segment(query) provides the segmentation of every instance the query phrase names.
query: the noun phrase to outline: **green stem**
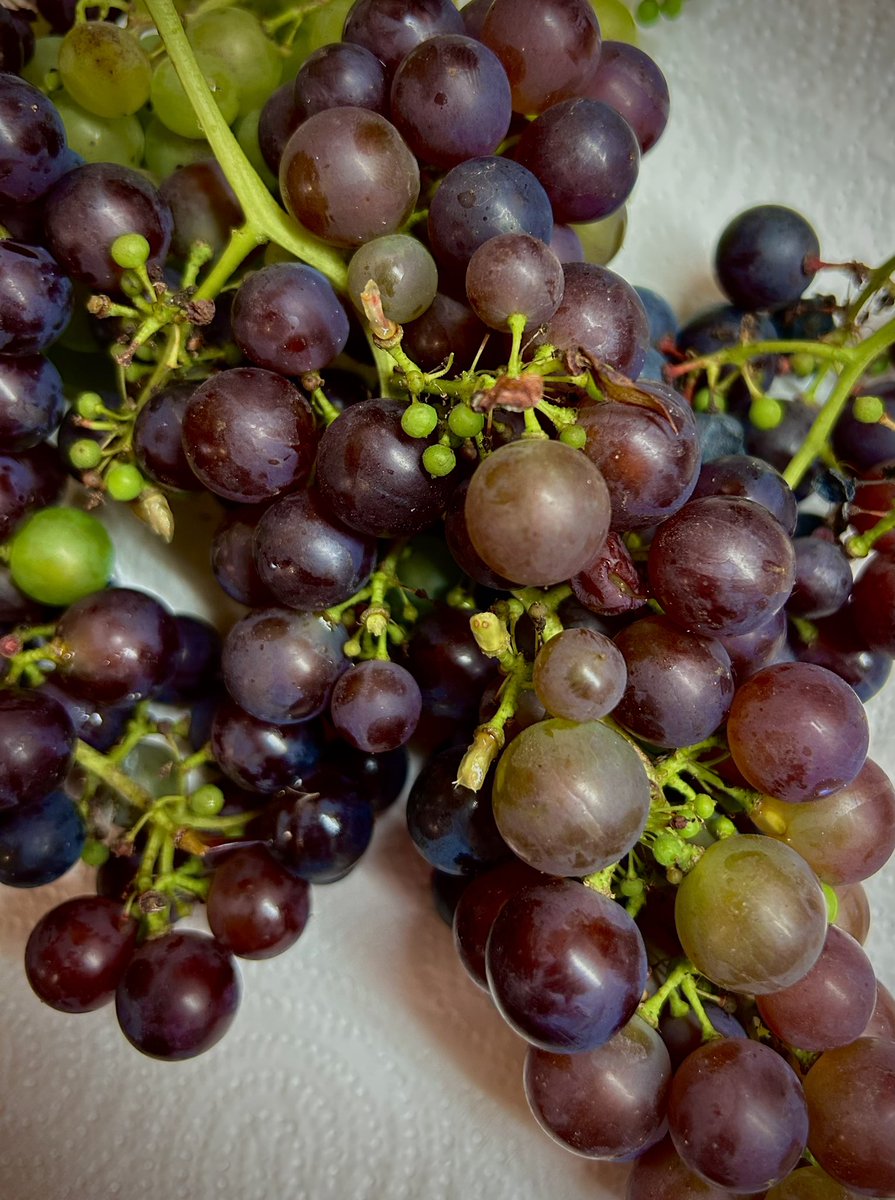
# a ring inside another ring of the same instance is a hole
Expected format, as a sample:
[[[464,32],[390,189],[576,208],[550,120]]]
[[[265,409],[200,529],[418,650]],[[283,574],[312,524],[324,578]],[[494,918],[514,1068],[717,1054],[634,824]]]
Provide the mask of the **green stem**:
[[[885,284],[895,271],[895,256],[893,256],[871,272],[864,286],[846,313],[846,324],[851,325],[856,319],[863,308],[876,291]]]
[[[877,522],[874,526],[863,534],[850,537],[846,543],[846,549],[851,556],[859,558],[867,557],[875,543],[889,532],[895,528],[895,506],[891,511]]]
[[[229,241],[212,268],[195,293],[195,300],[215,299],[234,273],[250,253],[267,240],[254,224],[248,222],[231,232]]]
[[[97,751],[79,739],[76,744],[75,759],[89,774],[97,777],[136,807],[149,810],[153,803],[153,798],[148,791],[132,780],[103,754]]]
[[[693,975],[695,969],[689,961],[684,960],[671,971],[666,980],[649,1000],[642,1003],[638,1006],[637,1013],[640,1017],[654,1028],[658,1027],[659,1017],[664,1006],[671,996],[683,983],[687,979]]]
[[[695,980],[692,975],[688,975],[680,982],[680,989],[697,1019],[699,1023],[703,1041],[714,1040],[721,1036],[712,1024],[706,1013],[699,996]]]
[[[507,370],[507,375],[511,378],[518,378],[521,373],[521,349],[522,339],[527,323],[527,319],[524,314],[515,313],[509,316],[507,323],[512,336],[512,341]]]
[[[237,140],[219,111],[195,58],[172,0],[144,0],[211,148],[247,216],[247,221],[260,241],[272,240],[324,274],[338,291],[347,287],[347,267],[338,252],[301,229],[276,203],[248,160]]]

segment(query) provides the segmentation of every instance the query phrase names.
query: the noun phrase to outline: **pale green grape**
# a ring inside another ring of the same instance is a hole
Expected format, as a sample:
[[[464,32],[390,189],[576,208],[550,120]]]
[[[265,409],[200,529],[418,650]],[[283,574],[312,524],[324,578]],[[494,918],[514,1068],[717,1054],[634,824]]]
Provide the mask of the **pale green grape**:
[[[48,74],[58,71],[58,64],[60,49],[64,38],[60,36],[37,37],[33,56],[21,71],[22,78],[45,93],[49,93],[48,80]],[[58,88],[58,79],[55,84]]]
[[[204,139],[204,133],[170,60],[166,58],[160,62],[152,76],[151,99],[156,116],[168,129],[184,138]],[[211,58],[197,53],[196,60],[222,116],[228,125],[236,118],[239,108],[239,90],[228,69]]]
[[[349,264],[348,293],[356,308],[363,312],[361,295],[370,279],[379,285],[384,315],[397,323],[404,323],[419,317],[431,304],[434,299],[438,283],[438,272],[432,255],[419,240],[409,235],[397,233],[370,240],[357,250]]]
[[[636,23],[630,10],[622,0],[591,0],[591,4],[597,16],[603,41],[621,41],[636,45],[639,41]]]
[[[345,19],[355,0],[331,0],[325,6],[308,13],[303,19],[293,43],[291,53],[284,64],[283,78],[288,79],[294,76],[304,61],[317,49],[323,45],[340,41]]]
[[[611,262],[623,245],[627,227],[627,207],[623,206],[618,211],[601,220],[589,223],[575,224],[571,226],[581,241],[587,261],[596,265],[604,266]]]
[[[269,190],[274,191],[277,187],[277,180],[267,165],[260,148],[258,136],[258,126],[261,113],[261,109],[253,109],[238,120],[235,130],[238,142],[255,170]]]
[[[86,110],[64,92],[54,93],[53,101],[63,121],[69,146],[89,163],[110,162],[134,168],[141,166],[144,150],[144,133],[139,120],[134,114],[118,118],[103,118]]]
[[[194,50],[219,64],[230,76],[238,89],[239,97],[238,115],[243,116],[252,110],[261,107],[281,81],[282,59],[278,48],[266,35],[257,17],[243,9],[231,8],[207,12],[189,23],[188,36]]]
[[[178,168],[193,162],[205,160],[214,157],[211,148],[204,138],[190,138],[182,137],[166,127],[156,116],[149,121],[145,131],[144,164],[160,183]]]
[[[105,22],[82,22],[73,26],[65,36],[59,51],[58,69],[67,92],[80,106],[101,117],[116,118],[136,113],[149,99],[152,70],[148,57],[135,37],[126,30]]]

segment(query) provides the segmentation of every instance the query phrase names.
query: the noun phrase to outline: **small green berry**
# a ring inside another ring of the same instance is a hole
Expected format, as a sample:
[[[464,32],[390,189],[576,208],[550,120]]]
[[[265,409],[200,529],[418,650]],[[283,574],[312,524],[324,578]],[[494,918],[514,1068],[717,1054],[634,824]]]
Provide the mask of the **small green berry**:
[[[697,390],[693,398],[692,404],[694,411],[701,412],[711,411],[714,407],[713,402],[713,394],[709,388],[704,387]]]
[[[874,424],[880,421],[885,415],[885,404],[879,396],[862,395],[855,398],[852,409],[854,418],[861,423]]]
[[[10,543],[10,573],[14,583],[27,595],[48,605],[65,606],[106,586],[114,565],[114,549],[108,532],[95,516],[74,508],[50,507],[37,512],[20,525]]]
[[[720,840],[732,836],[737,832],[736,827],[730,819],[725,816],[715,816],[709,823],[710,830],[714,837]]]
[[[657,836],[652,847],[654,858],[659,865],[667,868],[674,866],[680,857],[681,845],[679,838],[669,833],[662,833]]]
[[[683,0],[663,0],[661,7],[662,15],[669,19],[676,19],[682,11],[683,7]]]
[[[189,807],[197,816],[212,817],[221,813],[225,803],[225,798],[221,789],[214,785],[202,785],[189,796]]]
[[[107,845],[97,840],[88,838],[85,842],[81,854],[81,858],[88,866],[97,867],[101,866],[107,861],[110,856],[110,851]]]
[[[789,360],[791,369],[796,376],[800,378],[804,378],[813,374],[817,368],[817,363],[815,357],[806,352],[801,352],[791,355]]]
[[[84,438],[74,442],[69,449],[69,459],[73,467],[81,471],[90,470],[98,465],[102,457],[101,449],[98,443],[88,438]]]
[[[660,8],[657,0],[641,0],[637,8],[636,13],[637,21],[643,25],[649,25],[655,23],[659,18],[660,12]]]
[[[145,265],[150,257],[151,249],[149,242],[143,235],[137,233],[123,234],[115,239],[110,250],[113,261],[120,267],[124,269],[134,269]]]
[[[451,411],[448,418],[448,427],[455,436],[465,439],[474,437],[481,433],[484,426],[484,415],[472,409],[465,404],[459,403]]]
[[[770,430],[779,426],[783,418],[784,413],[783,404],[778,400],[769,396],[762,396],[752,402],[749,414],[749,420],[756,429],[765,430]]]
[[[828,923],[834,923],[839,911],[839,898],[833,887],[826,883],[821,883],[826,902],[828,914]]]
[[[704,793],[700,793],[694,798],[693,803],[694,812],[699,819],[706,821],[713,817],[715,810],[715,803],[711,796]]]
[[[121,463],[114,463],[110,468],[105,479],[107,492],[113,500],[125,502],[136,499],[142,492],[145,482],[139,470],[131,464]]]
[[[870,363],[866,369],[867,375],[876,376],[886,374],[890,369],[890,363],[887,356],[884,354],[879,356]]]
[[[559,440],[577,450],[583,450],[586,443],[587,437],[586,431],[580,425],[571,425],[563,428],[559,435]]]
[[[101,411],[104,406],[102,397],[98,393],[92,392],[85,392],[78,396],[75,404],[75,408],[78,415],[88,420],[95,419],[102,415]]]
[[[438,444],[427,447],[422,457],[423,465],[430,475],[434,477],[442,477],[450,474],[456,464],[456,457],[453,450],[449,447]]]
[[[412,402],[405,410],[402,416],[401,423],[404,433],[413,438],[424,438],[429,436],[436,428],[438,421],[438,414],[434,407],[422,402]]]
[[[619,892],[623,895],[629,897],[637,896],[643,893],[645,886],[641,879],[634,877],[623,880],[619,887]]]

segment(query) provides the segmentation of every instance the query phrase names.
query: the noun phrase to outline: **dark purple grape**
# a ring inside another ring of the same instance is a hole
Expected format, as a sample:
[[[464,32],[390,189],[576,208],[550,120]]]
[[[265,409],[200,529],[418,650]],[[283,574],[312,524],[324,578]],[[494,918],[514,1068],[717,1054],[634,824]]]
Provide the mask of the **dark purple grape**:
[[[73,307],[73,289],[70,281],[49,253],[43,248],[3,239],[0,243],[0,353],[11,355],[29,355],[39,353],[54,343],[69,322]]]
[[[852,588],[852,577],[850,561],[839,545],[824,538],[811,536],[794,539],[793,546],[795,553],[795,582],[787,607],[789,612],[808,619],[815,619],[832,615],[846,603]]]
[[[28,450],[14,454],[0,453],[0,541],[7,541],[18,523],[33,511],[53,505],[59,497],[64,486],[66,477],[64,468],[55,448],[45,443],[41,443]]]
[[[648,343],[648,323],[642,303],[633,288],[609,269],[591,263],[564,263],[564,290],[562,302],[543,332],[534,337],[533,345],[550,344],[576,362],[607,364],[631,378],[636,378],[644,359]]]
[[[198,386],[187,404],[182,427],[183,447],[190,465],[203,484],[218,495],[241,504],[258,503],[295,488],[307,478],[313,464],[315,445],[313,415],[308,401],[286,378],[256,367],[237,367],[216,374]]]
[[[818,409],[797,398],[783,404],[783,417],[779,424],[771,429],[763,430],[751,425],[747,427],[746,449],[749,453],[765,460],[779,471],[784,471],[789,462],[802,446],[817,416]],[[808,490],[804,483],[796,492],[799,497]]]
[[[219,1041],[231,1024],[239,1003],[240,982],[231,954],[211,937],[196,931],[172,931],[145,942],[132,957],[116,990],[116,1012],[120,1028],[132,1045],[148,1056],[169,1061],[187,1059],[206,1051]]]
[[[662,343],[676,340],[679,324],[673,309],[667,300],[652,289],[638,285],[635,289],[644,306],[649,322],[649,338],[651,346],[658,348]]]
[[[853,590],[851,610],[853,625],[858,635],[871,650],[895,656],[895,556],[876,554],[858,578]]]
[[[851,605],[847,605],[832,616],[813,623],[813,636],[808,640],[803,639],[794,628],[790,630],[790,641],[796,657],[801,662],[814,663],[836,673],[852,687],[863,702],[881,690],[891,673],[892,661],[890,654],[882,651],[871,650],[855,626],[855,614]]]
[[[739,344],[744,340],[744,334],[748,334],[748,341],[776,339],[776,331],[769,318],[749,313],[731,305],[716,305],[693,318],[678,330],[677,347],[684,355],[689,351],[698,357]],[[763,356],[752,359],[751,364],[760,386],[767,388],[776,370],[776,358],[772,356]]]
[[[0,73],[0,198],[16,205],[27,204],[44,196],[70,166],[64,126],[61,118],[50,100],[36,88],[14,74]]]
[[[461,721],[475,714],[483,688],[495,673],[493,663],[480,650],[471,632],[468,612],[440,604],[416,624],[410,644],[407,664],[421,691],[423,707],[430,714],[453,721]]]
[[[668,748],[689,746],[708,738],[725,720],[734,694],[734,681],[729,656],[717,639],[686,633],[665,617],[649,616],[632,623],[615,638],[615,645],[623,654],[627,668],[627,687],[613,714],[617,721],[636,736],[655,745]]]
[[[421,369],[431,371],[444,364],[451,355],[453,369],[460,370],[469,368],[488,333],[487,329],[467,306],[439,292],[428,309],[418,318],[405,325],[402,348]]]
[[[75,742],[75,729],[67,710],[60,702],[41,690],[34,691],[6,688],[0,691],[0,810],[23,807],[40,800],[63,782],[72,761]]]
[[[0,624],[12,626],[21,625],[25,626],[40,624],[46,611],[43,606],[23,593],[12,580],[8,566],[0,564]],[[9,660],[4,660],[7,666]]]
[[[562,263],[571,262],[583,262],[586,258],[586,254],[580,238],[576,232],[569,226],[561,224],[555,224],[552,236],[550,240],[550,247]]]
[[[360,796],[370,802],[376,815],[382,813],[396,801],[402,792],[407,777],[409,758],[406,748],[402,747],[382,753],[370,753],[355,750],[340,742],[335,744],[325,754],[324,765],[343,774]]]
[[[540,325],[551,318],[561,302],[564,284],[563,266],[553,252],[544,242],[527,234],[511,233],[495,236],[477,249],[470,259],[466,274],[466,293],[472,308],[485,324],[494,329],[508,330],[510,316],[523,315],[529,328]]]
[[[639,172],[640,150],[635,133],[613,107],[598,100],[579,98],[555,103],[525,129],[514,151],[514,157],[541,181],[550,200],[556,222],[589,222],[603,219],[619,209],[631,194]]]
[[[245,219],[241,206],[219,164],[214,160],[201,160],[178,167],[163,181],[159,189],[159,197],[170,209],[173,220],[171,251],[176,258],[186,259],[195,241],[206,241],[217,256],[226,245],[232,231],[242,225]]]
[[[215,711],[210,733],[211,748],[216,763],[227,776],[241,787],[251,791],[270,794],[286,788],[300,788],[319,760],[322,747],[321,733],[317,724],[309,721],[284,726],[257,719],[229,700],[224,700]]]
[[[711,1185],[689,1168],[679,1156],[670,1139],[666,1137],[635,1160],[628,1182],[625,1200],[735,1200],[735,1193]],[[759,1200],[759,1196],[755,1195],[753,1200]]]
[[[40,695],[46,698],[52,698],[65,708],[74,727],[76,737],[102,752],[108,752],[123,735],[133,711],[130,705],[115,707],[95,703],[72,696],[51,680],[41,685]]]
[[[485,587],[498,591],[509,590],[517,585],[490,569],[475,549],[470,538],[466,519],[465,502],[470,480],[464,480],[453,492],[444,516],[444,529],[445,541],[452,556],[461,570],[475,582]]]
[[[525,114],[541,112],[560,101],[580,94],[593,75],[599,60],[601,43],[600,30],[593,8],[587,0],[543,0],[535,5],[526,0],[494,0],[483,19],[479,36],[497,55],[503,63],[510,80],[514,111]]]
[[[264,509],[261,505],[253,506],[240,506],[226,515],[213,535],[211,550],[211,566],[216,579],[223,590],[232,598],[249,607],[258,608],[270,606],[274,603],[274,598],[259,574],[254,557],[254,534]]]
[[[149,267],[162,267],[171,243],[173,220],[170,210],[153,185],[140,172],[117,164],[90,163],[68,172],[47,197],[44,215],[47,243],[57,261],[72,278],[102,291],[117,289],[123,271],[111,258],[111,246],[120,235],[138,233],[147,238],[150,248]]]
[[[636,135],[641,151],[645,153],[654,146],[664,132],[669,112],[669,91],[664,75],[654,60],[639,48],[626,42],[604,41],[597,70],[580,94],[608,104],[626,120]]]
[[[208,923],[216,941],[237,956],[250,959],[265,959],[281,953],[295,943],[304,930],[310,915],[310,889],[306,881],[298,878],[279,863],[264,846],[246,846],[229,855],[214,870],[206,903]]]
[[[648,591],[626,546],[620,535],[610,532],[598,556],[590,566],[570,578],[569,583],[577,600],[589,611],[607,616],[618,615],[637,610],[645,604],[648,598]]]
[[[730,636],[723,636],[716,639],[728,653],[736,682],[740,683],[764,667],[788,659],[786,609],[781,609],[778,613],[748,633]]]
[[[302,119],[327,109],[344,106],[367,108],[384,116],[388,116],[388,94],[384,64],[364,46],[350,42],[325,44],[315,51],[304,61],[294,81],[294,105]]]
[[[128,588],[111,588],[78,600],[64,612],[57,626],[57,637],[64,650],[59,669],[60,684],[75,696],[100,703],[114,705],[140,700],[155,694],[174,672],[179,644],[177,626],[174,618],[160,602],[148,594]]]
[[[349,662],[341,653],[347,634],[341,626],[332,626],[321,617],[280,608],[267,608],[252,612],[234,625],[226,636],[223,649],[222,666],[226,686],[237,704],[259,720],[276,724],[287,724],[308,719],[320,713],[328,703],[332,687]]]
[[[396,400],[372,399],[354,405],[328,426],[321,439],[317,459],[317,482],[324,499],[338,519],[353,529],[375,537],[407,536],[421,532],[433,523],[443,510],[455,482],[450,476],[434,478],[422,466],[422,456],[428,444],[427,439],[414,439],[404,433],[400,423],[405,406]]]
[[[183,447],[182,428],[187,405],[195,389],[193,384],[173,383],[156,393],[142,406],[134,423],[133,446],[135,457],[144,476],[160,485],[183,491],[199,491],[203,486],[190,466]]]
[[[733,454],[716,458],[702,467],[691,498],[696,499],[708,496],[726,495],[745,498],[762,505],[774,516],[790,535],[795,531],[798,514],[796,497],[779,471],[762,459],[744,454]]]
[[[161,703],[172,704],[187,704],[202,697],[214,689],[220,677],[221,637],[217,630],[206,621],[187,614],[178,614],[175,618],[178,635],[179,647],[175,656],[173,673],[155,698]]]
[[[820,246],[814,230],[798,212],[778,205],[760,205],[745,211],[732,220],[720,237],[716,251],[715,266],[721,288],[733,303],[747,309],[763,309],[791,303],[799,298],[811,282],[817,269]]]
[[[547,877],[536,871],[526,863],[513,859],[497,865],[468,881],[455,907],[452,923],[454,945],[461,962],[472,980],[483,990],[488,990],[486,970],[486,943],[495,919],[508,899],[526,887],[546,881]]]
[[[450,0],[356,0],[346,18],[342,36],[343,41],[363,46],[383,62],[391,75],[406,55],[420,43],[435,36],[447,34],[463,34],[464,28],[462,18]]]
[[[345,347],[348,337],[348,317],[328,281],[319,271],[302,263],[275,263],[249,275],[236,293],[231,316],[234,339],[248,359],[259,366],[283,375],[295,376],[326,367]]]
[[[407,802],[406,816],[409,833],[414,845],[430,865],[451,874],[472,875],[510,856],[509,851],[494,822],[489,784],[478,793],[454,782],[466,747],[455,747],[441,751],[429,758],[412,785]]]
[[[702,1028],[693,1010],[689,1009],[684,1016],[675,1018],[667,1008],[660,1018],[658,1031],[668,1050],[673,1068],[677,1069],[685,1059],[703,1044]],[[722,1037],[733,1038],[744,1038],[748,1035],[738,1020],[723,1009],[710,1002],[704,1002],[703,1008],[713,1027]]]
[[[294,93],[295,85],[294,80],[289,80],[274,91],[261,109],[258,125],[258,139],[261,153],[270,171],[276,176],[279,172],[283,152],[287,143],[304,118],[296,105]]]
[[[660,526],[649,551],[649,574],[653,592],[668,617],[684,629],[707,636],[727,636],[747,633],[765,623],[787,602],[794,581],[794,554],[789,537],[767,509],[753,501],[727,496],[711,496],[689,502]]]
[[[31,932],[25,950],[25,971],[31,987],[42,1001],[60,1012],[77,1013],[92,1011],[110,1002],[136,945],[139,922],[126,914],[121,903],[108,897],[87,895],[67,900],[44,914]]]
[[[672,1083],[668,1114],[671,1137],[683,1161],[715,1186],[730,1188],[736,1192],[758,1191],[782,1179],[797,1164],[808,1138],[808,1116],[806,1102],[798,1077],[782,1058],[768,1046],[743,1038],[725,1038],[707,1043],[688,1057],[677,1072]]]
[[[53,791],[44,797],[14,811],[0,814],[0,884],[22,888],[39,887],[57,880],[77,862],[83,849],[86,833],[83,819],[75,803],[62,791]]]
[[[467,160],[451,169],[443,179],[430,204],[428,220],[429,247],[439,263],[462,278],[470,258],[477,248],[496,235],[506,233],[526,233],[549,243],[554,223],[550,202],[542,185],[528,169],[508,159],[484,156]]]
[[[0,8],[0,71],[15,75],[20,73],[25,62],[25,52],[19,26],[11,11],[5,8]]]
[[[36,354],[25,356],[0,355],[0,444],[7,453],[14,453],[37,446],[57,428],[64,412],[65,404],[61,377],[57,369],[46,357]]]
[[[377,236],[395,232],[404,224],[416,205],[420,186],[418,163],[394,126],[382,116],[365,108],[341,107],[324,110],[304,121],[293,133],[283,151],[280,164],[280,187],[286,207],[305,228],[329,243],[343,247],[356,247]]]
[[[254,536],[254,557],[259,576],[279,604],[302,610],[322,610],[347,600],[366,583],[375,565],[376,553],[375,539],[343,526],[329,511],[317,491],[300,491],[280,499],[267,508],[256,528]]]
[[[259,818],[257,825],[259,835],[265,839],[272,854],[295,876],[313,883],[330,883],[341,879],[355,867],[370,844],[375,826],[372,804],[339,772],[327,767],[322,768],[308,782],[308,792],[289,793],[281,800],[274,801]]]
[[[390,96],[391,117],[397,128],[419,160],[445,170],[471,158],[494,153],[507,134],[512,114],[510,84],[502,63],[487,46],[466,36],[452,34],[432,37],[419,44],[403,58],[393,77]]]
[[[406,743],[415,731],[422,711],[422,700],[419,688],[412,675],[403,667],[393,662],[370,660],[349,668],[336,683],[330,703],[330,715],[336,730],[343,739],[356,749],[373,753],[380,753],[396,749]]]
[[[506,902],[494,922],[485,953],[490,991],[501,1014],[522,1037],[540,1048],[563,1054],[576,1054],[601,1047],[631,1019],[640,1000],[647,975],[646,954],[637,927],[625,911],[613,901],[573,880],[556,880],[524,889]]]
[[[876,385],[874,380],[866,388],[856,391],[856,397],[865,391],[878,397],[883,401],[887,423],[878,422],[870,424],[856,420],[854,413],[854,399],[846,406],[838,420],[833,432],[832,445],[837,458],[846,463],[855,471],[866,472],[895,458],[895,428],[891,427],[895,422],[895,383],[884,381]]]

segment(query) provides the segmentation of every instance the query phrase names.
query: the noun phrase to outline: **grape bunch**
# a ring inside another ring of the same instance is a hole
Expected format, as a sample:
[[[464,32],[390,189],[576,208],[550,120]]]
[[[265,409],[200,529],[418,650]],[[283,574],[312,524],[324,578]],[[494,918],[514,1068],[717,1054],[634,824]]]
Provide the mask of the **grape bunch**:
[[[798,211],[766,203],[735,216],[718,240],[714,271],[727,301],[681,326],[663,298],[609,270],[642,159],[663,135],[669,89],[618,0],[333,0],[316,8],[220,7],[142,0],[116,7],[38,0],[39,20],[0,9],[0,883],[24,889],[52,883],[80,861],[96,869],[96,889],[45,912],[29,937],[24,968],[38,997],[63,1013],[113,1005],[122,1034],[144,1055],[176,1061],[210,1050],[231,1026],[242,988],[236,958],[271,958],[296,944],[311,917],[311,886],[337,882],[356,867],[415,764],[405,812],[465,969],[527,1046],[523,1088],[536,1122],[559,1144],[590,1159],[630,1162],[629,1200],[735,1195],[840,1197],[895,1194],[895,1004],[862,948],[870,915],[862,885],[895,851],[895,787],[871,757],[864,702],[882,689],[895,657],[894,264],[825,263],[816,231]],[[166,543],[193,508],[215,512],[205,568],[237,613],[224,631],[116,579],[115,547],[97,511],[125,504]],[[817,275],[844,271],[846,299],[816,291]]]

